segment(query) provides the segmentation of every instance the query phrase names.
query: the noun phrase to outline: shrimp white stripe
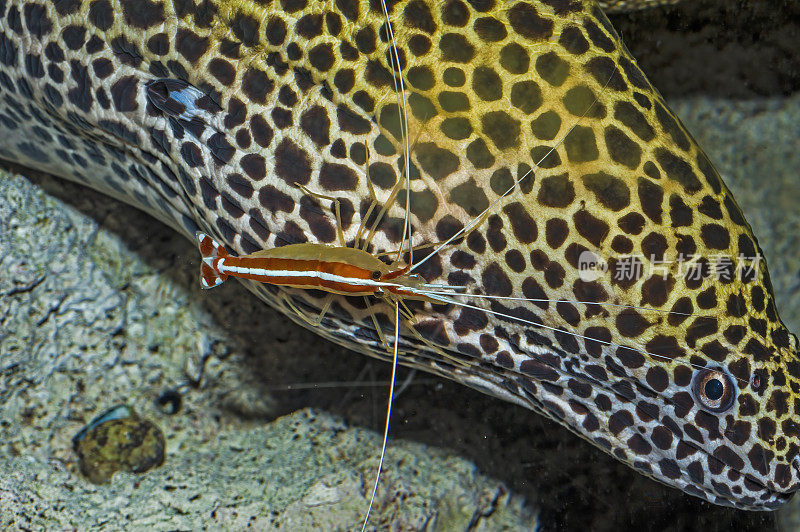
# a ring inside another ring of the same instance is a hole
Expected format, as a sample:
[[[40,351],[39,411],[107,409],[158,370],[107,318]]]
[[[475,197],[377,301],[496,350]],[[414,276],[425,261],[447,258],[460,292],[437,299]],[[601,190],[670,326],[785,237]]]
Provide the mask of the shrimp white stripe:
[[[306,278],[316,278],[327,281],[345,284],[365,286],[380,288],[392,287],[402,289],[411,289],[401,284],[377,281],[369,279],[364,279],[348,277],[314,270],[307,271],[287,270],[272,270],[256,268],[230,266],[224,265],[223,260],[220,260],[217,267],[220,273],[231,274],[246,274],[269,278],[285,277]]]
[[[317,278],[328,281],[346,284],[366,286],[378,288],[397,288],[416,295],[425,295],[433,289],[446,290],[462,290],[466,287],[443,285],[445,284],[426,284],[418,288],[397,283],[390,283],[366,279],[352,278],[314,270],[309,271],[287,270],[269,270],[265,269],[231,266],[225,265],[225,257],[218,260],[216,270],[222,274],[228,274],[243,273],[267,278],[286,277],[303,277]],[[213,267],[213,258],[206,257],[202,260]]]

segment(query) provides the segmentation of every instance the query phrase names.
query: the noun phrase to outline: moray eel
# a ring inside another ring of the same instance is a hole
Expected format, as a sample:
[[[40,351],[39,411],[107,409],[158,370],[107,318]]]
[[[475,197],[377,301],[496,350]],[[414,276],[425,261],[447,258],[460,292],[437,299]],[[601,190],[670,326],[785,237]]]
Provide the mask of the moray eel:
[[[411,147],[411,219],[415,245],[447,239],[512,186],[515,190],[473,231],[436,254],[418,270],[428,282],[468,287],[469,292],[510,299],[473,298],[471,308],[412,301],[416,334],[403,330],[402,361],[547,415],[645,475],[717,504],[764,511],[781,506],[800,485],[800,368],[796,339],[781,323],[757,242],[734,199],[707,158],[638,67],[598,5],[590,1],[403,0],[387,3],[399,61],[394,63],[381,3],[374,0],[202,0],[0,0],[0,157],[82,183],[141,208],[191,237],[202,228],[239,255],[296,242],[334,243],[337,231],[330,205],[297,186],[339,199],[344,236],[351,241],[371,202],[370,187],[382,202],[403,173],[402,119],[407,121]],[[338,296],[317,332],[334,341],[377,357],[388,356],[372,324],[372,314],[390,330],[387,308]],[[321,294],[259,286],[249,288],[293,319],[320,309]],[[405,202],[402,194],[376,229],[373,252],[394,251],[400,246]],[[620,277],[625,260],[644,273]],[[399,106],[394,85],[402,78],[406,100]],[[586,256],[607,267],[580,270]]]

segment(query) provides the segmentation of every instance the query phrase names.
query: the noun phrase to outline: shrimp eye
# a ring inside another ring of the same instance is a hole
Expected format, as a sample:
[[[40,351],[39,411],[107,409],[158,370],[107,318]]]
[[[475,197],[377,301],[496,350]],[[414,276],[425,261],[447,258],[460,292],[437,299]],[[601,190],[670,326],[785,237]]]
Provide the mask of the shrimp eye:
[[[731,376],[719,370],[709,369],[701,369],[695,373],[692,383],[692,391],[695,400],[701,408],[713,413],[721,413],[730,409],[733,405],[736,395],[736,390],[735,385]]]
[[[380,280],[382,275],[381,271],[377,270],[376,270],[372,272],[371,277],[372,279],[376,281]]]

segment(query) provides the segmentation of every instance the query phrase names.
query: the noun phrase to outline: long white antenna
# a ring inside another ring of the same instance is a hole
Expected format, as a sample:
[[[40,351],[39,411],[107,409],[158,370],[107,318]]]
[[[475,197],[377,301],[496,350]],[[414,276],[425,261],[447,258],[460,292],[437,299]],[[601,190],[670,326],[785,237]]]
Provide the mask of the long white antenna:
[[[646,350],[627,346],[614,342],[600,339],[574,332],[565,330],[561,328],[547,325],[513,315],[480,307],[452,299],[453,298],[427,293],[428,297],[437,301],[465,308],[476,310],[522,323],[531,326],[556,332],[561,332],[580,339],[593,341],[605,345],[612,347],[626,348],[648,356],[654,359],[661,359],[669,361],[675,360],[669,356],[652,353]],[[689,365],[697,369],[708,369],[707,367],[687,361]],[[746,384],[748,380],[732,376],[738,381]]]
[[[600,302],[583,300],[533,298],[506,296],[500,296],[481,294],[473,294],[461,291],[455,292],[446,291],[454,287],[445,287],[444,290],[438,287],[429,290],[428,285],[424,285],[422,290],[416,290],[415,293],[432,296],[437,295],[453,297],[467,297],[479,299],[484,299],[508,301],[516,301],[534,303],[542,302],[553,303],[565,303],[589,305],[594,305],[602,307],[607,307],[640,310],[679,316],[691,316],[693,313],[682,312],[664,309],[660,309],[643,306],[630,305],[618,303]],[[462,289],[467,287],[457,287]]]
[[[413,264],[413,248],[411,244],[410,209],[410,148],[408,131],[406,101],[403,76],[393,30],[385,0],[381,0],[381,5],[386,21],[387,31],[391,45],[391,56],[396,68],[397,76],[392,76],[394,87],[399,101],[398,110],[401,127],[401,133],[404,146],[404,167],[406,183],[406,209],[400,247],[397,256],[397,262],[402,255],[403,247],[407,236],[409,249],[409,264]],[[399,90],[398,87],[398,76],[399,78]]]
[[[408,238],[409,264],[413,264],[413,248],[411,242],[410,211],[410,150],[407,119],[406,101],[402,70],[400,63],[394,34],[385,0],[381,0],[381,4],[391,45],[391,56],[396,68],[397,76],[392,76],[395,90],[399,100],[398,110],[401,127],[401,133],[404,146],[404,166],[406,185],[406,205],[401,242],[397,254],[396,262],[400,260],[406,240]],[[378,469],[372,491],[369,506],[363,522],[361,531],[365,532],[376,495],[386,451],[394,394],[399,348],[399,323],[400,317],[399,302],[395,300],[395,332],[392,367],[383,438]],[[399,91],[397,78],[399,76]]]
[[[384,460],[388,437],[394,393],[395,381],[398,360],[399,340],[399,321],[400,317],[399,308],[399,302],[395,300],[395,340],[394,344],[392,368],[390,382],[389,396],[387,405],[385,425],[382,445],[378,469],[372,491],[369,506],[362,527],[361,531],[365,532],[376,494]]]

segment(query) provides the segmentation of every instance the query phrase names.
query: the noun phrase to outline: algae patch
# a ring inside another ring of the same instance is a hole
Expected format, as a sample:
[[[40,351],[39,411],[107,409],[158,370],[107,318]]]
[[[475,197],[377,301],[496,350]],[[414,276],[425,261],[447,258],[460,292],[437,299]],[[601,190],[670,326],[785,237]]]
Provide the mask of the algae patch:
[[[151,422],[139,417],[133,409],[123,405],[110,408],[96,417],[73,437],[73,449],[78,456],[80,472],[93,484],[108,483],[116,471],[123,471],[141,473],[163,464],[165,456],[166,442],[163,434],[159,428]]]

